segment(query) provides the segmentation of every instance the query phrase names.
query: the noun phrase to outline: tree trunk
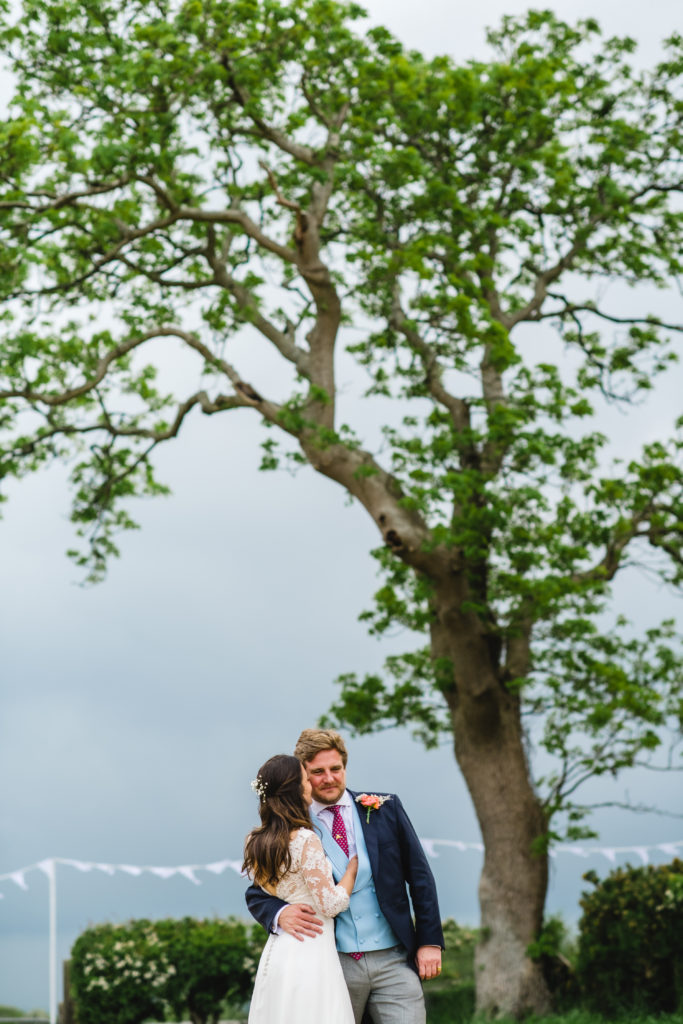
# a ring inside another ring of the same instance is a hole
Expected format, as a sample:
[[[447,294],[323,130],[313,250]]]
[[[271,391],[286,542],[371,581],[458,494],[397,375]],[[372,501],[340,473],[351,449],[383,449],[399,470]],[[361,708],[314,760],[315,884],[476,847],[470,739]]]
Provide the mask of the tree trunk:
[[[537,938],[542,925],[548,874],[547,853],[542,849],[535,853],[532,846],[547,832],[544,814],[531,780],[524,739],[518,698],[501,684],[495,647],[481,623],[468,616],[466,622],[450,601],[450,610],[437,615],[436,627],[432,631],[432,647],[436,657],[443,657],[447,650],[454,669],[454,684],[447,694],[453,724],[455,756],[467,784],[481,828],[485,851],[484,864],[479,886],[481,937],[475,956],[476,1010],[491,1016],[508,1015],[519,1018],[531,1012],[543,1014],[550,1008],[550,998],[540,964],[529,959],[525,950]]]
[[[539,963],[531,961],[526,954],[527,946],[536,939],[541,928],[547,887],[547,853],[532,853],[532,845],[545,831],[542,812],[530,781],[523,745],[517,724],[512,715],[489,744],[472,743],[466,723],[456,720],[465,717],[457,713],[454,717],[456,756],[468,786],[482,831],[485,853],[479,888],[481,935],[475,958],[477,1010],[492,1015],[504,1014],[520,1017],[530,1012],[543,1013],[549,1010],[550,1000]]]

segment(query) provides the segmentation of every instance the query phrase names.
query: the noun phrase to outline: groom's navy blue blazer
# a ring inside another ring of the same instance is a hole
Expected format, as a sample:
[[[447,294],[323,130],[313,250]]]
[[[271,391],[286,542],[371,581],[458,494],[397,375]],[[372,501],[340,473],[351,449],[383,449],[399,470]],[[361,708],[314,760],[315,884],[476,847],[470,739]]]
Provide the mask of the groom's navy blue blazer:
[[[444,941],[434,879],[419,839],[398,797],[389,793],[390,798],[383,803],[379,809],[371,812],[368,821],[366,809],[358,807],[362,827],[370,861],[377,898],[382,911],[395,934],[407,951],[411,964],[418,948],[427,945],[443,947]],[[287,903],[251,884],[246,893],[246,900],[249,912],[270,933],[276,913]],[[356,792],[348,790],[353,800],[358,796]],[[410,894],[411,908],[406,887]]]

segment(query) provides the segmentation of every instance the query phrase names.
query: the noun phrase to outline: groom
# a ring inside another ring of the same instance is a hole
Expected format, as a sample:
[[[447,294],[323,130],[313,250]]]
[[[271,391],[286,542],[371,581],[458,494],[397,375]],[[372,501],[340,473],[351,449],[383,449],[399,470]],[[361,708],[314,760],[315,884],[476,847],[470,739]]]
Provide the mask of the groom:
[[[307,729],[301,733],[294,752],[305,768],[312,787],[313,802],[310,811],[315,831],[319,834],[337,882],[342,875],[350,857],[357,853],[359,861],[358,873],[349,908],[336,918],[336,941],[357,1024],[369,1015],[374,1024],[424,1024],[426,1018],[423,994],[418,978],[427,980],[440,974],[443,937],[434,879],[417,836],[397,795],[385,795],[372,802],[369,795],[346,790],[347,751],[342,736],[331,730]],[[301,940],[315,936],[323,929],[312,908],[302,905],[290,905],[252,885],[245,894],[250,912],[267,931],[284,931]],[[405,886],[410,890],[414,922]]]

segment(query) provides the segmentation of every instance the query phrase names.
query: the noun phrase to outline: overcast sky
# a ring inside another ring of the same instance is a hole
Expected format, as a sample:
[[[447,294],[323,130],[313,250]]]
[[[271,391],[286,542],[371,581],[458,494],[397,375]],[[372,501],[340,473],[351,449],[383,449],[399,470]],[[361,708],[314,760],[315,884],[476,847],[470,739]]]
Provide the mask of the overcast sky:
[[[248,783],[266,756],[291,748],[301,728],[313,724],[335,696],[334,679],[340,672],[379,669],[387,653],[405,647],[405,636],[378,644],[356,620],[376,588],[375,565],[367,553],[378,542],[373,526],[361,508],[347,505],[341,490],[311,472],[258,475],[260,433],[254,416],[242,413],[190,420],[178,441],[159,455],[160,474],[174,493],[135,509],[143,529],[122,539],[122,556],[101,586],[84,590],[64,552],[73,542],[64,476],[59,467],[13,486],[0,530],[0,639],[3,710],[0,726],[0,875],[51,856],[130,864],[174,865],[240,858],[244,834],[256,819],[256,804]],[[427,753],[403,731],[350,741],[349,783],[356,788],[399,791],[421,836],[476,842],[478,828],[449,747]],[[65,867],[59,870],[59,951],[64,959],[77,933],[90,923],[136,916],[243,914],[243,883],[235,874],[203,875],[201,887],[182,879],[81,874]],[[37,871],[27,876],[29,891],[0,882],[0,1004],[47,1008],[47,882]],[[405,42],[430,54],[445,50],[461,59],[484,54],[484,27],[527,6],[513,1],[459,5],[442,0],[367,2],[373,21],[386,23]],[[554,5],[561,16],[597,15],[608,32],[630,33],[640,40],[643,63],[655,59],[659,40],[679,27],[679,5],[658,0],[642,6],[595,0]],[[433,863],[445,915],[476,924],[479,854],[444,849]],[[600,845],[639,845],[683,839],[683,822],[651,815],[637,817],[610,811],[599,816]],[[604,858],[581,859],[564,853],[555,860],[549,906],[575,921],[583,869],[610,867]],[[680,609],[673,598],[630,574],[621,586],[620,607],[646,625]],[[595,790],[596,798],[625,796],[682,811],[679,780],[634,774],[609,791]],[[610,422],[612,428],[633,439],[675,416],[679,389],[671,380],[642,417]],[[672,295],[662,301],[680,322],[680,300]]]

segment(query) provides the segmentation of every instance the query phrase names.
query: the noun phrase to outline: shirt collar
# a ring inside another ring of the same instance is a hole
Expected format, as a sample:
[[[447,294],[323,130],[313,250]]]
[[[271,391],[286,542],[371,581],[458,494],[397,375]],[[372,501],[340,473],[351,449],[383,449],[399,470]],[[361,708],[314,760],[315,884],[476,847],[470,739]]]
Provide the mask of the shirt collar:
[[[323,811],[329,810],[332,805],[323,804],[314,799],[311,805],[311,810],[316,816],[320,816]],[[351,797],[346,789],[339,799],[336,805],[350,807],[352,803]]]

